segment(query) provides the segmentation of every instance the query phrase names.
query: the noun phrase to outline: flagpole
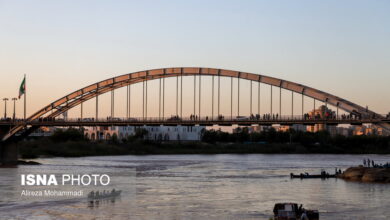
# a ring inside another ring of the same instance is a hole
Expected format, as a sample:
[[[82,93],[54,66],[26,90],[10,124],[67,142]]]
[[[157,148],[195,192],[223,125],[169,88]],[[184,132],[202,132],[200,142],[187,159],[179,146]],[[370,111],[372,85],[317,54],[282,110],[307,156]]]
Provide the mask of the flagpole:
[[[26,74],[24,74],[24,79],[25,81],[24,88],[25,86],[24,91],[24,122],[26,119],[26,92],[27,94],[26,89],[27,91],[26,86]]]

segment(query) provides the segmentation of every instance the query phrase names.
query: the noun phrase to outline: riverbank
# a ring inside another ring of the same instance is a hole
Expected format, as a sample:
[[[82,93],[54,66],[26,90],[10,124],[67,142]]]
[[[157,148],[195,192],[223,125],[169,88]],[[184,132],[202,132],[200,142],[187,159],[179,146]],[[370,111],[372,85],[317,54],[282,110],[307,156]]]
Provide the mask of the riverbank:
[[[390,168],[377,168],[358,166],[360,167],[352,167],[348,168],[344,173],[340,175],[340,178],[351,181],[378,183],[390,183]]]
[[[305,145],[297,143],[288,144],[280,143],[217,143],[213,144],[201,142],[175,142],[157,143],[141,141],[136,141],[129,143],[95,142],[83,141],[76,141],[54,142],[48,139],[39,139],[20,142],[17,145],[19,149],[20,158],[35,158],[43,156],[64,157],[98,156],[105,155],[136,155],[159,154],[390,154],[390,147],[382,147],[367,145],[355,147],[351,146],[319,145],[315,144],[309,145]]]

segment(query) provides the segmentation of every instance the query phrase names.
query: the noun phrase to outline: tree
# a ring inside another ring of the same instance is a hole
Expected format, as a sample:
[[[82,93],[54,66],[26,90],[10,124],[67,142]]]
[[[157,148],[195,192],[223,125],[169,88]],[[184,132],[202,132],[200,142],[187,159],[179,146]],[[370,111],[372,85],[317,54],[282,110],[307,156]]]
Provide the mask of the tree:
[[[112,136],[110,141],[115,144],[119,143],[117,134],[115,132]]]
[[[82,131],[78,129],[73,128],[69,128],[65,130],[59,129],[57,129],[50,138],[55,142],[59,142],[74,141],[80,141],[84,140],[84,135]]]

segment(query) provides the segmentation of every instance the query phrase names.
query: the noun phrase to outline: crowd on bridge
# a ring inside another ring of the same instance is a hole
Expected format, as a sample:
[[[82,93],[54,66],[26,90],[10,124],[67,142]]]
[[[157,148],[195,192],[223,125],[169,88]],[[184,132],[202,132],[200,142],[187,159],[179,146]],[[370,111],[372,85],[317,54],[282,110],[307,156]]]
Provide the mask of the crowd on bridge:
[[[367,119],[380,119],[381,117],[375,114],[368,116],[363,116],[359,113],[355,111],[349,113],[338,116],[333,112],[326,112],[322,115],[318,113],[313,115],[308,113],[304,114],[302,120],[312,120],[331,119],[354,120],[361,120],[362,118]],[[279,120],[283,118],[277,113],[273,114],[268,113],[263,115],[257,114],[250,114],[250,116],[238,116],[235,118],[231,118],[231,120]],[[41,122],[45,122],[66,121],[62,118],[48,117],[41,117],[35,120]],[[195,114],[191,114],[189,118],[192,121],[197,121],[204,120],[209,121],[210,117],[206,116],[202,118]],[[15,119],[7,117],[9,118],[1,118],[0,121],[11,122],[19,121],[23,121],[23,119],[15,118]],[[167,121],[182,121],[182,118],[177,115],[174,115],[167,119]],[[106,117],[106,121],[122,121],[122,118]],[[76,120],[80,122],[83,121],[95,121],[95,118],[79,118]],[[225,120],[225,115],[220,114],[215,118],[221,121]],[[124,118],[123,121],[129,120],[134,121],[138,120],[135,118]],[[390,119],[390,111],[385,117],[385,119]],[[290,120],[288,119],[295,119],[288,117],[284,119]],[[211,117],[211,120],[214,120],[214,117]]]
[[[23,121],[25,119],[17,118],[12,118],[8,117],[6,118],[2,117],[4,118],[0,118],[0,121],[11,122]]]

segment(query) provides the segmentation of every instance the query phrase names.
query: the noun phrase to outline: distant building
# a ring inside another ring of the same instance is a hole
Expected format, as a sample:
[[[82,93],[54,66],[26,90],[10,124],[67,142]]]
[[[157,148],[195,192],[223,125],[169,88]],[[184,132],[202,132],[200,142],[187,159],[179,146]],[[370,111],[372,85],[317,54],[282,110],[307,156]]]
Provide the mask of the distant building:
[[[298,131],[306,131],[306,126],[301,124],[295,124],[291,126],[290,126],[293,130]]]
[[[118,138],[122,139],[119,135],[119,127],[114,126],[106,127],[100,126],[102,127],[85,127],[84,130],[84,134],[85,138],[89,139],[93,141],[98,140],[110,140],[113,135],[116,134]]]
[[[352,126],[346,127],[337,126],[336,129],[336,134],[332,134],[335,135],[350,136],[354,135],[353,134],[353,129],[350,127]]]
[[[290,130],[291,129],[297,131],[306,131],[306,126],[301,124],[294,124],[292,125],[283,125],[277,126],[274,128],[278,131],[282,132],[286,132]]]
[[[353,135],[385,135],[382,128],[374,125],[358,125],[360,126],[355,125],[353,126],[351,126],[351,128]]]
[[[290,126],[288,125],[279,125],[267,126],[257,125],[253,125],[249,127],[248,128],[249,133],[255,132],[259,132],[268,131],[272,128],[276,130],[276,131],[285,132],[290,131],[288,130],[292,129],[296,131],[306,131],[306,126],[304,125],[299,124],[295,124]]]
[[[201,140],[201,135],[203,131],[206,127],[204,126],[182,126],[178,125],[180,126],[150,126],[144,127],[148,132],[147,139],[152,140],[174,141],[197,141]]]
[[[63,129],[64,128],[52,127],[41,127],[35,130],[30,134],[29,133],[29,137],[48,137],[53,135],[55,131],[59,129]]]
[[[121,127],[117,126],[107,127],[85,127],[84,132],[85,137],[91,140],[107,140],[111,139],[114,134],[121,140],[135,134],[136,129],[144,129],[148,132],[144,139],[152,140],[171,141],[197,141],[201,140],[201,135],[206,126],[182,126],[177,126],[125,126]]]
[[[246,127],[248,128],[248,132],[251,133],[257,132],[257,133],[265,131],[269,131],[272,127],[273,128],[276,130],[277,128],[273,126],[267,126],[257,125],[254,125]],[[233,133],[238,132],[236,131],[240,131],[241,128],[239,127],[234,129],[233,128]]]
[[[316,118],[316,119],[333,117],[335,114],[335,112],[331,110],[324,105],[323,105],[316,109],[309,112],[307,113],[308,117],[313,119]],[[334,125],[327,125],[323,123],[319,123],[321,124],[309,125],[305,129],[309,132],[317,132],[321,131],[326,130],[332,135],[334,135],[337,133],[336,126]]]
[[[257,132],[261,132],[265,130],[267,129],[265,128],[270,128],[270,126],[269,126],[253,125],[249,127],[248,128],[249,133]]]

